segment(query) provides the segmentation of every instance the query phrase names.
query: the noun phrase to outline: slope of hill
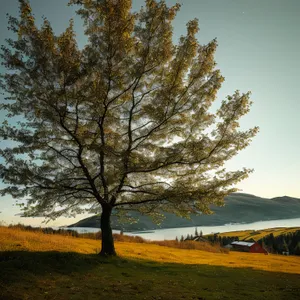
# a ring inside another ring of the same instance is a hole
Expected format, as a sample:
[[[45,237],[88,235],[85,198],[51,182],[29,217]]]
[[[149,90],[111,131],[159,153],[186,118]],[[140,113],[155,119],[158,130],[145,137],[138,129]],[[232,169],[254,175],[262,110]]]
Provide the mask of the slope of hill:
[[[260,230],[246,230],[242,231],[224,232],[218,234],[218,236],[223,237],[238,237],[240,241],[241,240],[248,240],[252,239],[256,241],[257,241],[271,234],[272,233],[274,237],[276,237],[288,234],[294,233],[298,231],[300,231],[300,227],[295,227],[287,228],[283,227],[285,228],[271,228]],[[205,235],[207,236],[211,236],[211,234],[209,235]]]
[[[225,198],[225,205],[222,207],[217,207],[213,206],[210,208],[214,211],[214,215],[192,215],[190,220],[182,218],[170,213],[165,213],[165,220],[159,225],[153,223],[150,217],[141,215],[138,213],[133,211],[128,213],[129,216],[137,220],[137,223],[132,224],[128,223],[120,223],[115,215],[112,218],[112,226],[114,229],[127,231],[150,230],[168,228],[195,226],[216,226],[231,223],[250,223],[258,221],[295,218],[300,217],[300,199],[288,197],[278,197],[270,199],[258,197],[253,195],[240,193],[235,193]],[[99,227],[100,223],[100,216],[92,216],[69,226],[70,227]]]
[[[99,240],[92,240],[56,235],[45,235],[40,232],[28,232],[11,228],[0,227],[0,299],[54,299],[58,300],[73,299],[111,299],[134,300],[144,299],[148,300],[159,299],[163,300],[172,299],[204,299],[208,300],[217,299],[237,300],[244,299],[266,300],[283,299],[299,299],[300,285],[299,279],[300,269],[300,262],[298,257],[273,255],[268,255],[232,252],[228,254],[217,253],[195,250],[173,249],[151,244],[119,242],[115,244],[120,257],[114,258],[102,258],[95,254],[100,245]]]

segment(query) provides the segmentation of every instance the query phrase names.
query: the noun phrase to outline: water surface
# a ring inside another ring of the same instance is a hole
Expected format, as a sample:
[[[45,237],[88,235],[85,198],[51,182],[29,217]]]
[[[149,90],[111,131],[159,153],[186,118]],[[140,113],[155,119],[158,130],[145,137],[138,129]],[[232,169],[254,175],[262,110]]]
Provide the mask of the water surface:
[[[189,233],[194,235],[196,227],[198,232],[202,231],[203,234],[217,233],[238,231],[245,230],[257,230],[270,228],[287,227],[300,227],[300,218],[293,219],[287,219],[277,220],[261,221],[252,223],[244,224],[229,224],[218,226],[195,226],[179,228],[161,229],[150,231],[124,232],[124,234],[134,236],[140,236],[145,239],[152,240],[171,240],[176,238],[176,236],[179,240],[182,235],[186,237]],[[75,230],[80,233],[95,232],[99,231],[99,228],[74,227],[72,228],[66,228],[69,229]],[[113,230],[114,233],[118,233],[121,231]]]

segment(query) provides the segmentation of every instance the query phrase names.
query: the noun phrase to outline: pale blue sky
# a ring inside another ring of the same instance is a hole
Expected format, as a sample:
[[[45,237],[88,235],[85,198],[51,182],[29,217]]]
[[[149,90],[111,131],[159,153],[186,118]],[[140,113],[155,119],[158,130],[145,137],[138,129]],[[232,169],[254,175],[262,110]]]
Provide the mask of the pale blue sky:
[[[216,60],[225,78],[225,82],[218,95],[218,101],[238,89],[243,92],[252,91],[252,98],[254,102],[251,112],[242,120],[242,127],[247,128],[258,125],[261,131],[249,147],[241,153],[228,164],[229,169],[239,169],[243,167],[255,168],[255,172],[247,179],[237,186],[244,192],[268,198],[286,195],[300,198],[300,186],[298,182],[300,177],[300,141],[299,137],[300,123],[299,115],[300,111],[299,86],[300,54],[300,0],[181,0],[182,7],[174,23],[174,42],[180,35],[185,33],[185,25],[191,18],[199,18],[200,28],[198,38],[201,43],[206,43],[216,37],[219,45],[216,55]],[[50,20],[56,33],[60,33],[66,26],[71,17],[75,17],[75,27],[78,33],[79,46],[83,46],[86,39],[83,35],[81,22],[75,14],[75,9],[66,6],[68,0],[31,0],[33,11],[39,21],[44,14]],[[16,16],[18,11],[18,0],[0,0],[0,44],[4,44],[4,39],[10,35],[6,28],[8,23],[5,14],[9,13]],[[4,196],[0,201],[0,220],[11,221],[18,221],[11,216],[18,211],[12,207],[13,201]],[[134,10],[145,2],[140,0],[133,0]],[[178,1],[167,0],[167,4],[173,4]],[[3,112],[0,117],[4,119]],[[37,224],[41,219],[36,219]],[[67,220],[62,222],[71,223]]]

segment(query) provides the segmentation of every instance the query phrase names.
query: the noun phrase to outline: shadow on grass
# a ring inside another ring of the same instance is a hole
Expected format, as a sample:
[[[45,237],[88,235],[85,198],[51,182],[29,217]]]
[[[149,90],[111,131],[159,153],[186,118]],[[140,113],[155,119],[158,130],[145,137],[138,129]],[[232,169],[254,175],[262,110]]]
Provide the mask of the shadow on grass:
[[[109,259],[102,258],[98,255],[94,254],[87,255],[74,252],[61,252],[55,251],[39,252],[17,251],[7,251],[3,252],[0,252],[0,264],[5,268],[9,269],[26,271],[31,272],[37,275],[43,275],[43,274],[55,271],[57,273],[66,274],[70,274],[70,272],[85,272],[91,269],[93,269],[99,264],[109,263]]]
[[[118,299],[200,299],[204,300],[215,299],[283,299],[300,299],[300,276],[293,274],[277,273],[253,270],[248,268],[229,268],[217,266],[200,265],[166,264],[148,261],[126,259],[118,257],[114,258],[104,258],[94,254],[87,254],[56,252],[41,252],[9,251],[0,253],[0,299]]]

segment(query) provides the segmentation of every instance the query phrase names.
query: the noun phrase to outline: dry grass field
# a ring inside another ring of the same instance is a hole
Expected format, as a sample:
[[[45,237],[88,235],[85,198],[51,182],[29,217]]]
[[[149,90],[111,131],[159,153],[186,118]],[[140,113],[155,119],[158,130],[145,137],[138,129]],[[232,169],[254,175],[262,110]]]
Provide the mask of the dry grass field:
[[[282,272],[300,274],[300,258],[296,256],[268,255],[238,252],[220,253],[210,252],[211,248],[205,245],[204,246],[208,251],[189,249],[179,249],[162,246],[154,244],[142,243],[120,242],[116,242],[116,249],[119,256],[125,258],[149,260],[159,262],[188,264],[201,264],[218,266],[250,268],[274,272]],[[100,249],[100,241],[89,239],[76,238],[69,236],[53,235],[49,235],[38,232],[25,231],[21,229],[15,229],[4,227],[0,227],[0,251],[32,251],[30,252],[44,251],[75,252],[85,254],[96,254]]]
[[[256,241],[272,233],[273,233],[274,237],[279,236],[277,235],[292,233],[300,229],[299,227],[293,227],[289,228],[272,228],[261,230],[250,230],[240,231],[226,232],[218,234],[218,236],[234,237],[238,236],[240,240],[245,240],[253,238]]]
[[[150,243],[116,242],[116,247],[119,257],[112,259],[104,259],[95,254],[99,251],[100,241],[66,236],[44,234],[40,232],[32,232],[14,228],[0,227],[0,299],[185,299],[242,299],[300,299],[300,258],[295,256],[270,255],[234,252],[226,253],[220,253],[191,249],[180,249],[162,246]]]

